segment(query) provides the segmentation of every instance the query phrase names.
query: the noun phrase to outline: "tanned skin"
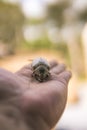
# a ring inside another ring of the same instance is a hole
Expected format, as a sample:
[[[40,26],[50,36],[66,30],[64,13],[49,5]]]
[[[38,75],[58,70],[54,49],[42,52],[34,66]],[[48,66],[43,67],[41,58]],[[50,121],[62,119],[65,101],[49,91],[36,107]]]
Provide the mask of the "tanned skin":
[[[51,75],[50,79],[48,81],[44,82],[41,83],[33,79],[32,78],[32,72],[31,65],[24,66],[24,67],[15,73],[13,73],[1,68],[0,71],[0,129],[3,130],[51,130],[56,124],[59,120],[64,110],[66,104],[67,98],[67,96],[68,84],[71,77],[71,72],[70,72],[66,70],[66,66],[63,64],[59,64],[55,61],[51,61],[50,63],[51,69],[50,71]]]

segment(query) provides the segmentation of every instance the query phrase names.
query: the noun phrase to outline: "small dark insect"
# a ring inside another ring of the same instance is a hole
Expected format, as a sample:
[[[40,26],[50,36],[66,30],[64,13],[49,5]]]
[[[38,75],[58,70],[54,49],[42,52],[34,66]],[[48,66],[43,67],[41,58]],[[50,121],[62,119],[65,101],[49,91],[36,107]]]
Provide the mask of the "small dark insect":
[[[49,73],[50,67],[50,66],[48,62],[46,62],[48,61],[43,58],[37,58],[33,60],[32,65],[33,72],[32,76],[37,80],[40,82],[44,82],[44,81],[48,80],[48,79],[50,76],[50,71]]]

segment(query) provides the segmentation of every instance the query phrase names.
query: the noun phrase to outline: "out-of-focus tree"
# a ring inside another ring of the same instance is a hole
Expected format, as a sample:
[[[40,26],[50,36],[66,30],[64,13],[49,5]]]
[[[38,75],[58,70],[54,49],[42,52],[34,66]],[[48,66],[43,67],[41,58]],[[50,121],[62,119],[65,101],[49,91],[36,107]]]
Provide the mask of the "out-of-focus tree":
[[[48,15],[47,20],[51,20],[54,21],[54,24],[59,27],[62,27],[64,25],[71,24],[75,25],[73,24],[78,24],[79,26],[79,23],[85,24],[83,23],[87,22],[87,2],[84,2],[87,0],[83,0],[83,2],[82,2],[79,0],[72,0],[74,1],[70,0],[58,0],[53,4],[48,4]],[[83,3],[85,4],[80,4]]]
[[[58,2],[56,2],[56,3],[52,5],[52,4],[48,6],[48,19],[54,21],[54,24],[58,26],[59,27],[61,27],[64,23],[65,22],[64,19],[64,10],[68,8],[70,5],[70,1],[68,0],[58,0]]]
[[[86,75],[87,77],[87,22],[83,29],[82,34],[82,39],[83,49],[84,57],[85,65]]]
[[[80,2],[80,8],[78,5],[77,7],[79,0],[58,0],[55,4],[51,5],[48,5],[48,14],[47,21],[51,21],[50,20],[53,22],[54,26],[55,27],[59,29],[60,27],[60,31],[65,29],[66,30],[64,36],[65,34],[64,38],[66,39],[64,39],[67,44],[69,51],[71,59],[71,66],[73,71],[78,75],[83,75],[85,74],[84,65],[84,60],[81,47],[79,40],[80,42],[80,37],[82,29],[82,28],[84,25],[84,24],[87,20],[87,6],[86,6],[83,8]],[[78,59],[80,60],[77,60]]]
[[[24,23],[24,16],[21,11],[18,5],[14,4],[6,3],[0,1],[0,42],[1,44],[5,44],[6,47],[5,46],[5,50],[7,48],[8,49],[4,51],[6,52],[5,53],[9,54],[7,53],[14,53],[15,48],[18,43],[19,43],[23,36],[22,33],[22,27]]]

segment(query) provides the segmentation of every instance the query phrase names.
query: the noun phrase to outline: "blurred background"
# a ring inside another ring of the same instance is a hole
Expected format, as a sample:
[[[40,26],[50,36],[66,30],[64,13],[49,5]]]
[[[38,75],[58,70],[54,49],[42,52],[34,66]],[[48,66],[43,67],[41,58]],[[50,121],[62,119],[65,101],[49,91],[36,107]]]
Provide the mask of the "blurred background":
[[[69,70],[71,70],[73,75],[71,80],[69,86],[68,100],[67,105],[62,117],[56,126],[55,130],[87,130],[87,74],[87,0],[0,0],[0,67],[2,67],[13,72],[17,71],[20,68],[24,65],[28,64],[29,60],[33,59],[37,57],[43,57],[47,59],[49,62],[51,59],[55,59],[60,63],[65,63],[67,66]]]

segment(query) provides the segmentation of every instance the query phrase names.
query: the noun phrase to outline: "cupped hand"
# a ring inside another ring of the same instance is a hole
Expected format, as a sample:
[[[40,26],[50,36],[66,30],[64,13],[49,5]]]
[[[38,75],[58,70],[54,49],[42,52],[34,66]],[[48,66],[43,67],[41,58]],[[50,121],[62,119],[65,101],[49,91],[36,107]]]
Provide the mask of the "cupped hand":
[[[0,77],[2,77],[0,81],[1,82],[0,87],[1,88],[4,86],[2,90],[4,91],[0,91],[0,93],[3,92],[8,93],[5,95],[3,94],[1,98],[5,100],[10,100],[14,103],[13,104],[17,105],[17,106],[22,113],[23,117],[31,130],[49,130],[53,128],[60,118],[64,110],[66,103],[67,99],[67,95],[68,83],[71,76],[71,72],[67,71],[65,65],[63,64],[58,64],[57,62],[53,61],[50,62],[51,67],[50,74],[51,72],[51,76],[49,80],[41,83],[32,78],[32,70],[30,65],[28,65],[24,67],[20,70],[14,74],[5,70],[1,69],[0,72]],[[6,90],[5,88],[6,85]]]

